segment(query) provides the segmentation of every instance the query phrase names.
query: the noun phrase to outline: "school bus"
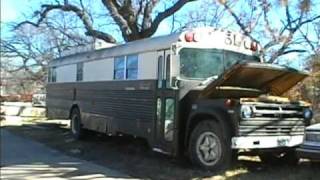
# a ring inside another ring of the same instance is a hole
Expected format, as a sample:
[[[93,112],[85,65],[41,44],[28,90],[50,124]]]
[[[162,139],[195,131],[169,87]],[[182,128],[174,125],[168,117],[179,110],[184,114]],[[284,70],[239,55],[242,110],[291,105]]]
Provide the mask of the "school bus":
[[[71,131],[75,138],[80,139],[85,135],[85,130],[97,131],[112,136],[123,134],[145,138],[154,151],[174,156],[187,155],[194,164],[206,169],[215,170],[227,167],[236,153],[241,150],[247,150],[260,156],[263,161],[290,159],[295,159],[293,148],[302,143],[305,125],[309,124],[312,118],[312,110],[307,102],[292,100],[280,96],[308,75],[307,74],[287,67],[262,62],[260,45],[245,35],[224,30],[207,27],[188,30],[184,32],[164,36],[145,39],[95,50],[93,49],[66,55],[50,62],[47,90],[47,113],[49,118],[71,118]]]

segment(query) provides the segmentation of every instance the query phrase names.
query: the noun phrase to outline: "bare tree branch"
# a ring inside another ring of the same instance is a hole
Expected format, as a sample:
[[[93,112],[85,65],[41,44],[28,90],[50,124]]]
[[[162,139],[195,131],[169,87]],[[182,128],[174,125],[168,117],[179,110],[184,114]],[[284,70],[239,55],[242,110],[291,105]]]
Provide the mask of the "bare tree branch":
[[[172,15],[179,10],[186,4],[195,0],[177,0],[172,6],[157,14],[153,20],[153,10],[160,0],[141,0],[137,1],[127,0],[101,0],[101,2],[106,9],[107,13],[112,19],[120,29],[122,36],[125,41],[131,41],[135,40],[149,37],[153,35],[156,31],[162,21],[166,18]],[[34,26],[39,27],[44,20],[48,18],[48,13],[55,10],[59,10],[65,12],[71,12],[75,13],[82,22],[86,30],[86,35],[91,36],[95,38],[101,39],[107,42],[115,43],[116,41],[114,37],[110,34],[99,30],[94,28],[92,15],[86,9],[83,0],[79,0],[80,5],[74,5],[67,1],[64,1],[64,4],[60,4],[58,0],[55,4],[43,4],[41,11],[36,11],[34,16],[38,18],[37,22],[33,22],[29,20],[23,22],[18,24],[17,28],[24,24],[30,24]]]
[[[116,41],[114,37],[107,33],[102,32],[94,29],[90,20],[90,18],[88,14],[83,10],[75,6],[68,3],[66,5],[66,2],[63,6],[59,4],[55,5],[46,4],[42,5],[42,11],[40,12],[36,12],[36,14],[40,16],[40,17],[36,23],[29,21],[24,21],[18,24],[15,29],[16,29],[25,24],[30,24],[34,26],[39,27],[40,25],[48,15],[49,12],[53,10],[61,10],[67,12],[72,12],[76,14],[81,20],[84,25],[85,29],[87,30],[86,35],[94,37],[100,39],[107,41],[105,42],[115,43]]]
[[[252,36],[250,30],[249,32],[246,26],[245,26],[237,15],[231,8],[228,4],[227,2],[223,1],[219,1],[231,15],[235,20],[238,25],[246,36],[250,37],[251,39],[257,42],[260,42],[257,39]]]
[[[263,45],[262,52],[264,57],[268,54],[270,55],[267,61],[273,63],[271,62],[275,62],[278,57],[291,53],[296,52],[302,53],[308,51],[304,50],[291,50],[291,46],[299,44],[294,41],[296,32],[301,29],[301,27],[305,25],[320,19],[320,14],[308,18],[306,8],[301,9],[298,13],[291,12],[293,8],[289,8],[293,5],[286,2],[283,3],[284,7],[285,18],[280,20],[284,25],[279,31],[277,26],[276,28],[271,28],[271,24],[268,18],[268,14],[270,10],[271,6],[271,2],[265,0],[259,1],[262,13],[266,31],[270,34],[271,40],[267,42]],[[253,35],[254,30],[249,30],[249,26],[246,25],[240,17],[241,13],[239,15],[231,8],[227,2],[223,0],[218,0],[230,14],[235,19],[236,23],[244,33],[244,34],[248,36],[252,39],[258,42]],[[255,19],[252,16],[252,9],[250,14],[247,13],[246,16],[252,18],[249,18],[249,22],[251,22]],[[251,5],[249,8],[256,8]],[[307,3],[302,1],[299,3]],[[307,42],[308,44],[308,39],[305,39]]]
[[[155,33],[160,23],[166,18],[172,15],[179,10],[186,4],[193,1],[197,1],[195,0],[178,0],[174,5],[162,12],[158,14],[154,20],[153,21],[150,28],[144,30],[140,33],[145,37],[146,37],[150,36]]]

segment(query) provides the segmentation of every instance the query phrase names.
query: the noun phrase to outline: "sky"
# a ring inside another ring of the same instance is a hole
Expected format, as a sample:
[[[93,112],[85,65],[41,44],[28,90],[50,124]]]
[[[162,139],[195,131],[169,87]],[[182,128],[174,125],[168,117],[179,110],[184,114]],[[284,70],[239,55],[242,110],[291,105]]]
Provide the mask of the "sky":
[[[1,0],[1,21],[6,22],[14,21],[18,20],[23,19],[22,12],[29,11],[31,7],[33,7],[37,5],[37,1],[33,0]]]
[[[39,0],[1,0],[1,22],[6,23],[14,21],[17,22],[25,20],[24,15],[24,14],[28,15],[32,14],[33,10],[37,10],[40,9],[39,4]],[[171,28],[169,22],[167,21],[163,21],[160,25],[158,29],[160,30],[156,32],[155,36],[164,35],[170,33]],[[2,29],[2,32],[4,36],[9,31],[6,29]]]
[[[36,10],[40,9],[39,1],[47,1],[45,0],[1,0],[1,22],[5,23],[14,21],[17,22],[25,20],[24,15],[25,14],[30,16],[34,10]],[[166,20],[161,23],[159,28],[158,29],[158,30],[154,36],[169,34],[171,30],[171,27],[170,18],[167,18]],[[296,62],[295,59],[300,58],[298,54],[294,53],[287,56],[286,57],[287,61],[290,62],[290,61],[295,62],[290,65],[297,67],[298,69],[301,64]],[[1,29],[1,36],[3,37],[9,34],[10,33],[10,29],[5,28],[7,27],[2,26]],[[190,3],[179,12],[187,11],[191,9],[196,8],[195,3]],[[117,39],[121,39],[121,37],[120,33],[116,33],[116,37]],[[283,16],[280,14],[275,13],[276,15]],[[319,4],[318,2],[317,7],[320,7]],[[277,23],[275,20],[273,23]],[[160,7],[159,9],[163,8],[164,7]]]

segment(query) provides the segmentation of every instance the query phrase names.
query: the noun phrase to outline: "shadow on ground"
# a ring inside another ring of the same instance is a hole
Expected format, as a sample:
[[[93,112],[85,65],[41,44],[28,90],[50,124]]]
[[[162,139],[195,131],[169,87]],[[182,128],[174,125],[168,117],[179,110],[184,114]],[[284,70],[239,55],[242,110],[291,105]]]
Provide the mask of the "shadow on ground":
[[[208,172],[197,169],[191,166],[189,161],[184,158],[176,159],[151,151],[147,144],[144,140],[130,137],[110,137],[103,135],[90,132],[85,139],[81,141],[74,140],[65,125],[61,124],[43,123],[38,123],[33,125],[13,126],[9,126],[3,127],[17,134],[34,139],[51,147],[72,156],[87,160],[130,175],[134,178],[153,179],[200,179],[204,178],[213,179],[274,179],[318,179],[320,176],[320,164],[307,162],[303,162],[296,166],[284,165],[272,166],[261,163],[257,158],[242,158],[233,164],[232,168],[224,172]]]

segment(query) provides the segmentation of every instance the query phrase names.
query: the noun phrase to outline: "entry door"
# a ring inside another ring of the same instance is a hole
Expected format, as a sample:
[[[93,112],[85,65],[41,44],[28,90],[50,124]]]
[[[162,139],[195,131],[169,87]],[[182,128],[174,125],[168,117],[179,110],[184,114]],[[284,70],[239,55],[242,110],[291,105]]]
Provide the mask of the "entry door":
[[[157,100],[157,116],[155,130],[156,134],[157,146],[162,150],[169,153],[172,153],[174,146],[176,139],[176,130],[177,108],[177,91],[171,88],[170,80],[171,62],[170,50],[164,50],[158,52],[158,77]]]

